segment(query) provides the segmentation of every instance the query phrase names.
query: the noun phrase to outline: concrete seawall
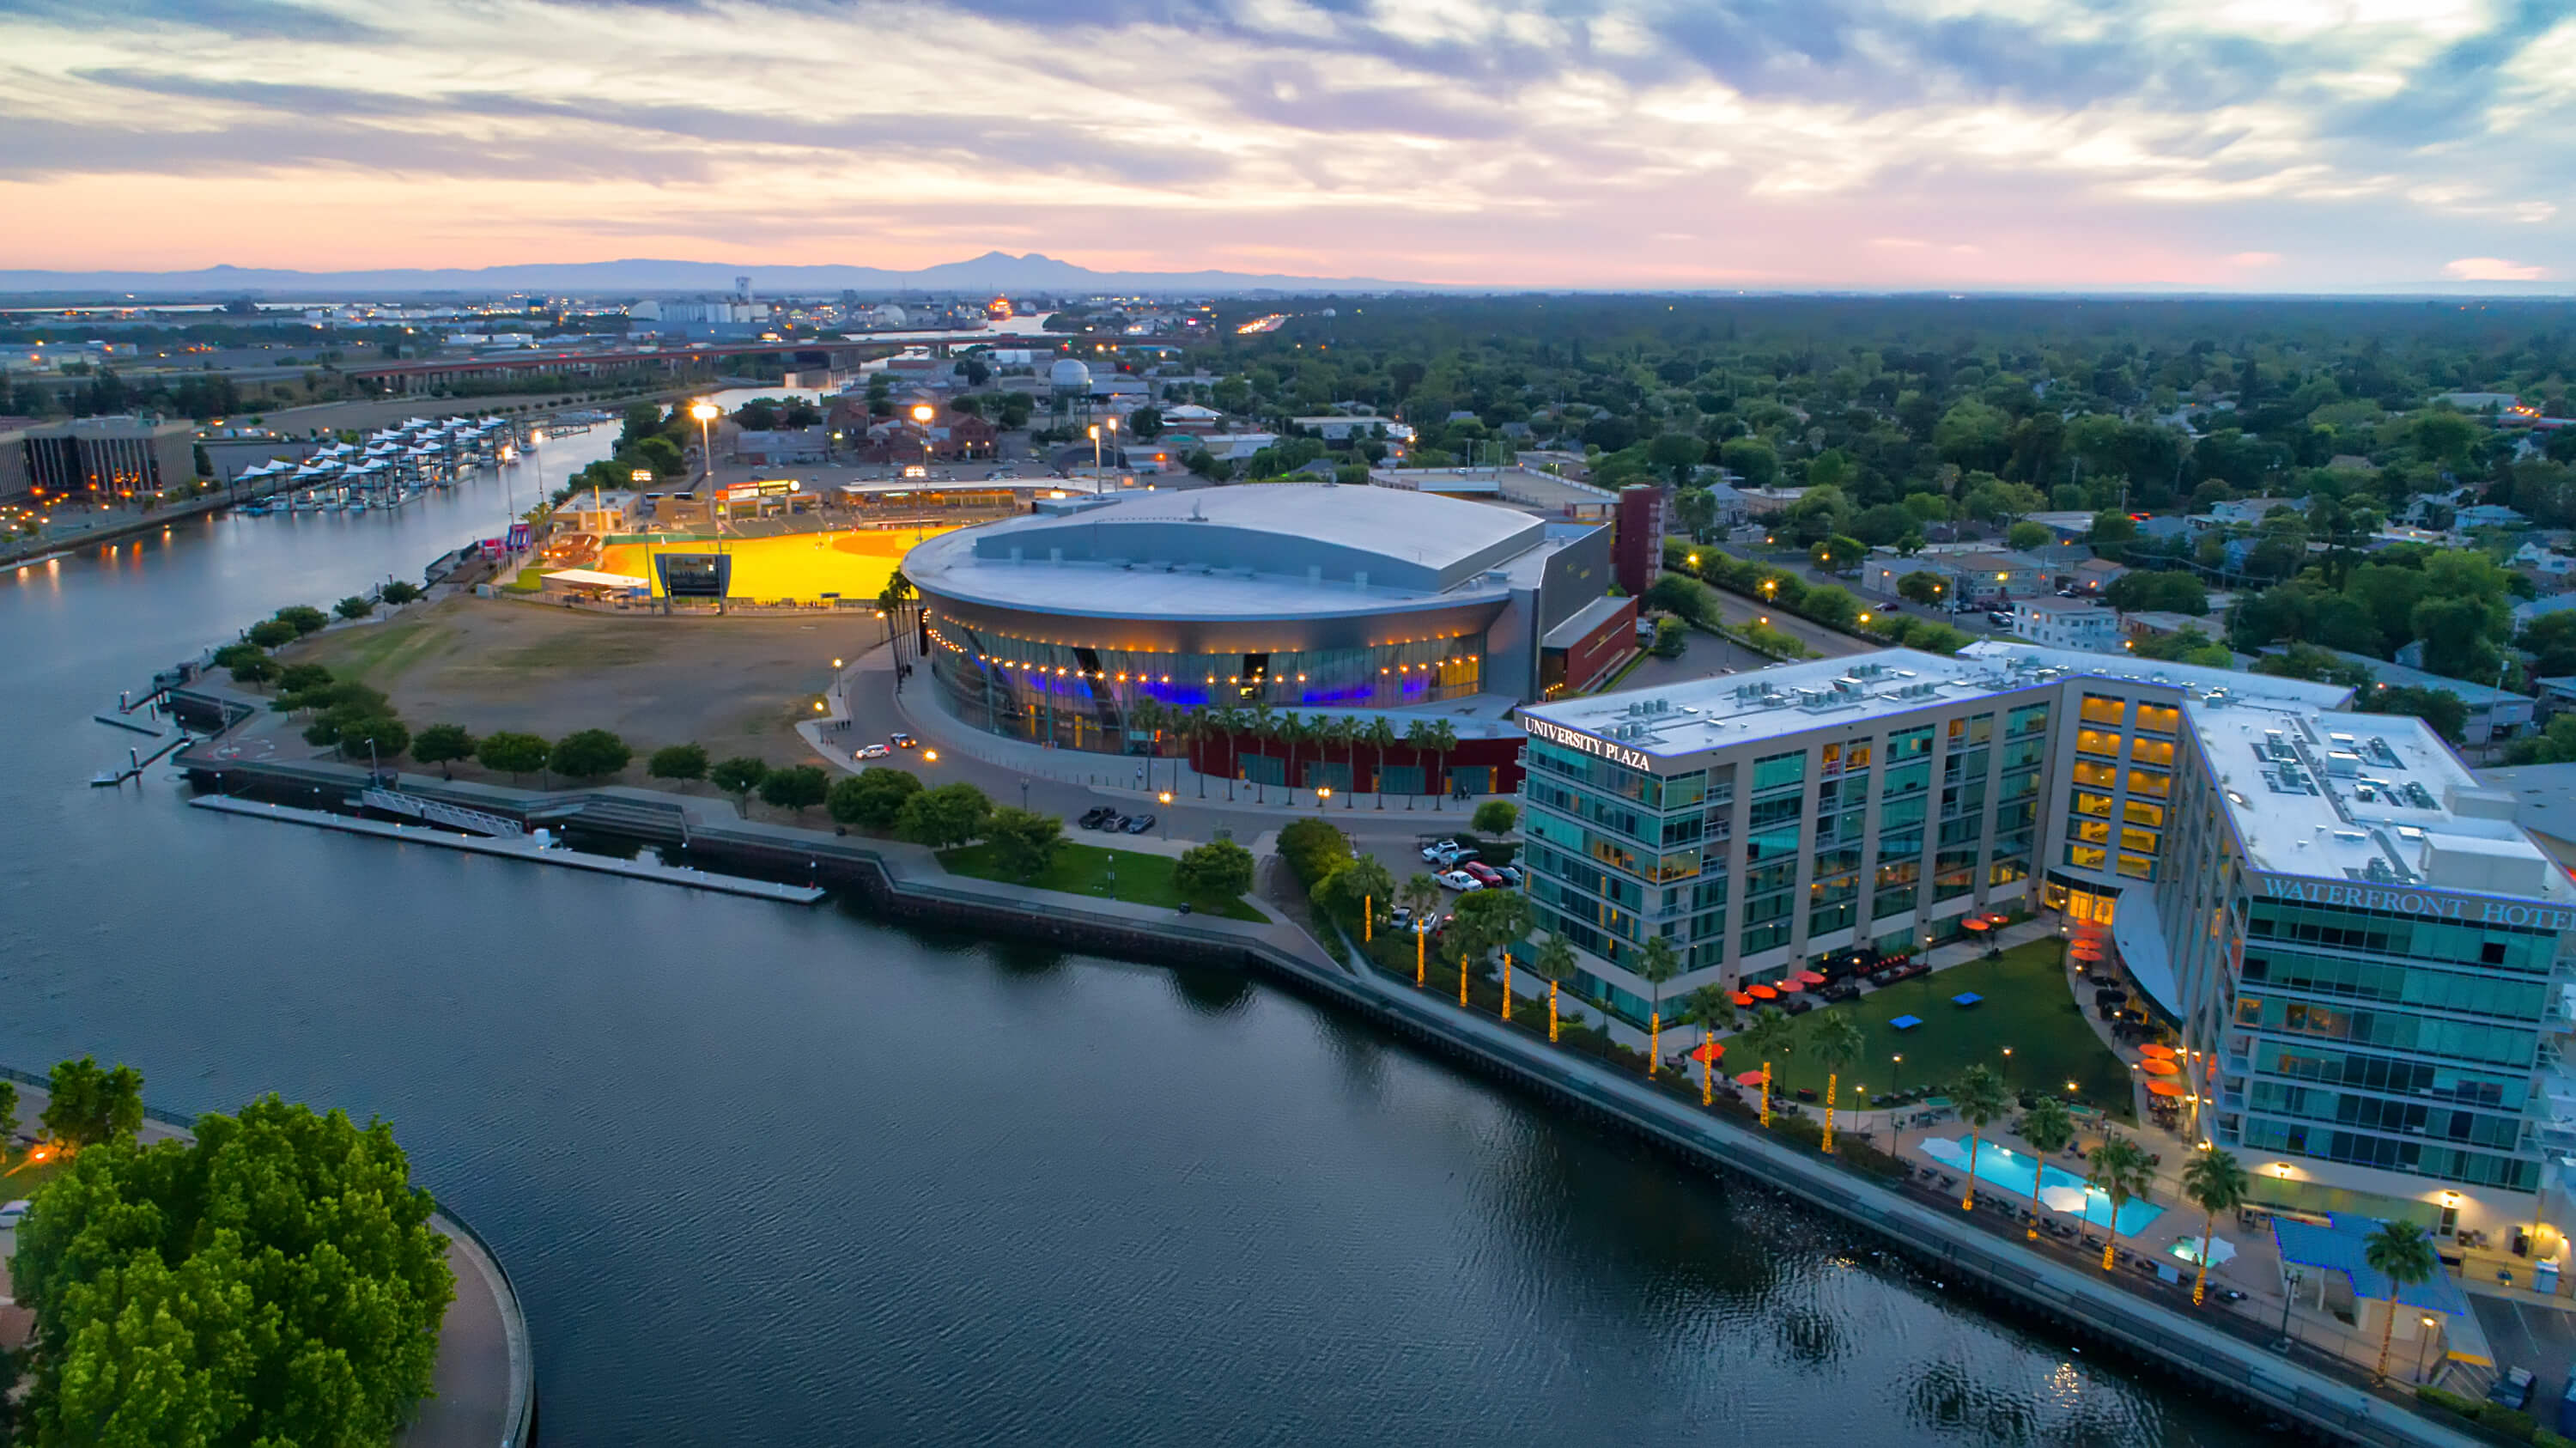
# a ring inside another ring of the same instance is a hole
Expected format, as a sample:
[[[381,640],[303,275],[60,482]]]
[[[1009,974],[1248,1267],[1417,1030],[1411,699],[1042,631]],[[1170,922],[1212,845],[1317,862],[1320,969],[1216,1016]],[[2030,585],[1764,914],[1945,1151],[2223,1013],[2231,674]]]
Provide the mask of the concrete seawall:
[[[1673,1101],[1641,1082],[1340,962],[1294,925],[1238,922],[1074,895],[1033,896],[1019,887],[947,874],[926,849],[738,819],[724,803],[622,788],[551,794],[406,777],[405,790],[537,823],[567,825],[687,850],[689,859],[775,878],[842,886],[882,918],[951,927],[1152,962],[1237,964],[1349,1011],[1474,1070],[1543,1096],[1719,1173],[1791,1195],[1932,1269],[1948,1286],[1964,1286],[2024,1315],[2326,1437],[2370,1445],[2464,1448],[2481,1440],[2303,1362],[2277,1355],[2206,1320],[1986,1233],[1961,1213],[1937,1209],[1767,1134]],[[201,786],[314,803],[355,792],[364,771],[321,763],[190,761],[180,759]]]

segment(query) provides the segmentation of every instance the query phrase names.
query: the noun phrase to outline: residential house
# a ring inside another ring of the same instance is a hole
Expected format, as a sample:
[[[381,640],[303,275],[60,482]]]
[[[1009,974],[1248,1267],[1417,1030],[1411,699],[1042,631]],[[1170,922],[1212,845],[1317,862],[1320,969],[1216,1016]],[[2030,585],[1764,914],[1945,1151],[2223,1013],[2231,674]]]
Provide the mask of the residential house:
[[[2434,674],[2413,666],[2340,650],[2327,650],[2340,660],[2364,669],[2379,687],[2410,687],[2437,690],[2460,698],[2467,707],[2462,743],[2474,747],[2529,734],[2536,716],[2533,698],[2481,684]],[[2370,690],[2360,691],[2365,699]]]
[[[2304,503],[2297,500],[2269,497],[2224,500],[2212,505],[2204,517],[2220,525],[2256,524],[2271,512],[2282,510],[2304,510]]]
[[[2090,596],[2101,596],[2113,582],[2130,571],[2126,566],[2106,559],[2093,558],[2076,565],[2071,586]]]
[[[2508,506],[2495,504],[2478,504],[2458,508],[2455,513],[2454,527],[2461,530],[2485,527],[2512,529],[2527,527],[2532,522],[2527,516]]]
[[[2012,628],[2014,637],[2043,646],[2104,653],[2120,652],[2123,648],[2117,612],[2097,603],[2051,597],[2015,599]]]

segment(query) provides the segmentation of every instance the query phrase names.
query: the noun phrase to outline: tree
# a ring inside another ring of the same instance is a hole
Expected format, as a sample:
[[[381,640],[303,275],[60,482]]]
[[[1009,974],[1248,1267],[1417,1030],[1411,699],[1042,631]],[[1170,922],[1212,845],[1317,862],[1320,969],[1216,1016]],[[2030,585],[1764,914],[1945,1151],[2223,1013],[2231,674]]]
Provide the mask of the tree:
[[[800,765],[769,771],[759,783],[759,793],[764,803],[776,808],[790,809],[800,817],[805,809],[823,803],[827,798],[830,780],[822,768],[814,765]]]
[[[1700,437],[1678,432],[1659,435],[1647,445],[1648,461],[1655,470],[1670,477],[1676,484],[1686,484],[1691,481],[1694,470],[1706,457],[1707,445]]]
[[[2152,1180],[2152,1169],[2147,1152],[2130,1139],[2113,1133],[2089,1154],[2088,1183],[2103,1192],[2108,1200],[2110,1219],[2101,1266],[2106,1273],[2114,1268],[2120,1213],[2129,1201],[2147,1196]]]
[[[268,619],[252,625],[246,632],[246,638],[252,644],[262,649],[273,649],[292,641],[301,636],[294,624],[281,619]]]
[[[40,1118],[46,1137],[76,1152],[83,1148],[133,1139],[143,1122],[142,1074],[128,1064],[103,1071],[91,1055],[59,1062],[49,1075],[49,1100]]]
[[[2042,1173],[2040,1169],[2046,1160],[2075,1140],[2075,1124],[2064,1103],[2054,1096],[2040,1096],[2025,1114],[2020,1125],[2020,1135],[2035,1153],[2032,1194],[2034,1215],[2026,1234],[2030,1241],[2038,1238],[2037,1213],[2044,1205],[2039,1196]]]
[[[2131,571],[2114,580],[2105,590],[2106,602],[2123,612],[2154,611],[2181,613],[2197,617],[2206,616],[2209,611],[2206,586],[2191,573],[2178,571]]]
[[[1749,487],[1757,489],[1770,487],[1777,479],[1780,464],[1778,454],[1769,443],[1755,438],[1733,438],[1720,445],[1719,460],[1722,467],[1742,478]]]
[[[2197,1152],[2181,1173],[2182,1194],[2204,1210],[2204,1223],[2192,1301],[2196,1307],[2205,1301],[2211,1238],[2218,1212],[2235,1210],[2245,1199],[2252,1183],[2249,1175],[2231,1153],[2213,1148]]]
[[[1688,487],[1677,491],[1674,500],[1676,518],[1695,541],[1704,541],[1716,518],[1716,502],[1713,492],[1706,488]]]
[[[974,785],[958,782],[925,789],[906,800],[898,813],[896,828],[900,837],[936,850],[959,847],[983,836],[993,811],[989,799]]]
[[[1314,897],[1336,916],[1363,923],[1363,933],[1372,932],[1374,914],[1395,904],[1396,884],[1390,872],[1372,856],[1359,856],[1330,871],[1314,892]]]
[[[14,1140],[20,1124],[17,1115],[19,1100],[18,1090],[14,1082],[0,1080],[0,1160],[5,1160],[8,1144]]]
[[[334,606],[334,610],[341,619],[354,620],[367,617],[374,612],[375,602],[364,597],[353,595],[342,599]]]
[[[1252,887],[1256,862],[1250,851],[1230,840],[1216,840],[1183,852],[1173,868],[1174,887],[1185,897],[1195,900],[1232,900]]]
[[[1480,834],[1503,835],[1510,833],[1518,823],[1518,807],[1508,800],[1492,799],[1479,804],[1471,817],[1471,827]]]
[[[44,1192],[18,1233],[13,1292],[37,1317],[35,1372],[19,1427],[29,1443],[386,1443],[431,1388],[440,1322],[454,1292],[443,1239],[430,1227],[431,1197],[410,1185],[407,1161],[382,1121],[361,1130],[337,1110],[323,1117],[269,1095],[236,1114],[199,1117],[195,1141],[113,1145],[81,1153]]]
[[[1953,1111],[1971,1130],[1967,1176],[1961,1203],[1962,1211],[1973,1210],[1978,1157],[1982,1130],[2005,1114],[2009,1100],[2003,1083],[1993,1070],[1981,1063],[1968,1065],[1950,1084],[1948,1091]]]
[[[1947,584],[1941,575],[1927,570],[1916,570],[1902,575],[1897,582],[1898,592],[1902,598],[1920,605],[1930,606],[1940,603],[1947,589]]]
[[[1667,659],[1679,658],[1686,652],[1690,641],[1689,627],[1681,618],[1668,615],[1655,619],[1653,637],[1648,651],[1655,657]]]
[[[385,584],[380,590],[381,601],[390,606],[400,606],[420,598],[424,591],[418,586],[402,580],[393,580]]]
[[[1681,957],[1669,937],[1657,933],[1648,937],[1643,943],[1635,969],[1637,974],[1649,984],[1651,996],[1650,1013],[1650,1045],[1647,1061],[1647,1072],[1650,1077],[1659,1069],[1660,1005],[1662,988],[1681,972]]]
[[[329,687],[334,680],[328,667],[315,663],[300,663],[283,666],[278,676],[279,703],[291,708],[301,706],[301,700],[289,705],[285,696],[317,693]]]
[[[596,779],[621,772],[632,759],[632,750],[617,734],[601,729],[576,731],[556,743],[551,752],[551,768],[574,779]]]
[[[690,743],[663,747],[650,756],[647,766],[648,777],[686,782],[702,779],[706,776],[710,763],[706,749],[697,744]]]
[[[2383,1221],[2364,1241],[2364,1264],[2388,1280],[2389,1285],[2384,1314],[2382,1342],[2373,1377],[2374,1384],[2384,1383],[2399,1295],[2404,1288],[2430,1280],[2440,1266],[2433,1243],[2419,1223],[2402,1219]]]
[[[1762,1063],[1760,1110],[1761,1125],[1767,1130],[1771,1123],[1771,1106],[1775,1061],[1785,1058],[1793,1049],[1795,1032],[1789,1017],[1777,1007],[1765,1006],[1758,1010],[1752,1020],[1738,1035],[1739,1044]]]
[[[1845,1011],[1826,1012],[1805,1043],[1809,1051],[1828,1072],[1828,1086],[1825,1099],[1825,1118],[1821,1149],[1829,1155],[1833,1152],[1833,1130],[1839,1071],[1856,1061],[1864,1048],[1864,1037]]]
[[[352,758],[367,757],[378,761],[391,760],[403,754],[411,744],[410,731],[397,718],[380,714],[351,718],[336,717],[340,711],[335,710],[323,723],[336,730],[336,744],[343,755]]]
[[[924,789],[920,778],[908,770],[889,766],[870,766],[856,775],[837,780],[831,785],[826,804],[829,815],[840,824],[889,831],[896,826],[905,802]]]
[[[318,633],[328,626],[329,618],[322,610],[308,605],[296,605],[279,609],[274,616],[275,621],[285,623],[300,637]]]
[[[261,654],[253,654],[236,657],[229,667],[230,676],[237,682],[255,687],[279,678],[283,672],[281,666],[273,659]],[[268,625],[264,624],[253,629],[254,634]]]
[[[1015,807],[994,808],[985,833],[999,864],[1016,878],[1025,881],[1049,869],[1064,842],[1061,818]]]
[[[476,744],[474,756],[484,767],[508,774],[515,780],[520,775],[545,769],[551,757],[552,747],[540,737],[530,734],[503,731],[485,736]]]
[[[736,797],[738,809],[747,814],[748,799],[762,784],[770,772],[766,763],[754,757],[738,756],[719,761],[708,770],[708,780],[722,791]]]
[[[2006,535],[2007,546],[2016,550],[2029,551],[2047,546],[2055,534],[2044,524],[2026,520],[2013,523],[2008,529]]]
[[[478,743],[463,726],[454,724],[435,724],[423,728],[412,740],[411,754],[414,760],[423,765],[441,765],[443,778],[452,778],[452,770],[445,767],[454,761],[473,758]]]

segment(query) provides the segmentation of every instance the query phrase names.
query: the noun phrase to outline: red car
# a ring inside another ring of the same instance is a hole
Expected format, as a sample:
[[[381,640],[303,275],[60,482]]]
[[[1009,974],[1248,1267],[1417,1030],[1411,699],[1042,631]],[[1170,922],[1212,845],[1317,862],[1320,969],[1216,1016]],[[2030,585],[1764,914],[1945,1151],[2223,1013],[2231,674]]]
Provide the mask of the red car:
[[[1461,861],[1457,868],[1476,880],[1478,884],[1488,889],[1501,888],[1506,884],[1504,877],[1491,867],[1474,860]]]

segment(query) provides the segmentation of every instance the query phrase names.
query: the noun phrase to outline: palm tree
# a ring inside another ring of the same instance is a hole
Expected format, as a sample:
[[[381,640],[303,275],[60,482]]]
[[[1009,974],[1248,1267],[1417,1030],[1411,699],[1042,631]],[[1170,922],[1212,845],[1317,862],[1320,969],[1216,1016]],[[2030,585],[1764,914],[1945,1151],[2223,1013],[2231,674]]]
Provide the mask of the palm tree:
[[[2390,1282],[2383,1325],[2382,1344],[2373,1377],[2374,1385],[2384,1383],[2399,1295],[2403,1288],[2429,1280],[2437,1269],[2438,1261],[2434,1246],[2421,1225],[2409,1220],[2386,1220],[2364,1240],[2364,1263]]]
[[[1646,1071],[1651,1080],[1659,1068],[1660,1002],[1662,987],[1681,972],[1681,957],[1668,937],[1659,934],[1648,937],[1641,950],[1636,973],[1651,986],[1650,1041]]]
[[[1273,736],[1287,748],[1282,770],[1290,804],[1294,806],[1297,787],[1296,758],[1298,745],[1309,737],[1308,726],[1293,710],[1280,716],[1272,725]]]
[[[1230,705],[1216,710],[1213,722],[1216,731],[1224,737],[1230,766],[1228,772],[1228,802],[1235,801],[1235,783],[1243,771],[1240,752],[1242,738],[1251,730],[1250,716],[1243,710]]]
[[[2114,1269],[2120,1212],[2130,1200],[2147,1197],[2152,1181],[2152,1171],[2147,1152],[2130,1139],[2113,1134],[2090,1154],[2088,1181],[2108,1197],[2111,1217],[2101,1267],[2106,1272]]]
[[[2213,1148],[2198,1152],[2180,1174],[2183,1195],[2204,1210],[2204,1230],[2201,1236],[2198,1268],[2193,1295],[2195,1307],[2204,1301],[2215,1215],[2222,1210],[2232,1211],[2243,1202],[2250,1187],[2250,1176],[2231,1153]]]
[[[1279,724],[1272,707],[1265,701],[1256,701],[1252,708],[1247,731],[1254,739],[1264,743],[1275,742],[1279,736]],[[1259,802],[1266,804],[1266,781],[1259,784]]]
[[[1532,965],[1549,983],[1548,1001],[1549,1011],[1549,1041],[1554,1044],[1559,1038],[1559,1024],[1557,994],[1559,985],[1576,968],[1577,958],[1573,947],[1563,936],[1551,933],[1538,948]]]
[[[1151,768],[1157,749],[1156,735],[1167,719],[1161,702],[1149,695],[1141,695],[1131,700],[1127,710],[1129,732],[1146,734],[1144,753],[1147,764],[1146,788],[1150,792],[1153,786]]]
[[[1429,749],[1432,733],[1430,726],[1426,721],[1417,718],[1408,722],[1402,741],[1413,751],[1417,767],[1421,768],[1423,760]],[[1427,788],[1431,771],[1422,767],[1422,777]],[[1412,809],[1412,797],[1408,795],[1408,810]]]
[[[1206,799],[1206,773],[1200,766],[1204,746],[1217,732],[1215,717],[1212,711],[1204,705],[1190,706],[1182,716],[1181,730],[1188,743],[1191,766],[1199,779],[1199,798]]]
[[[1683,1021],[1700,1025],[1703,1030],[1702,1056],[1703,1107],[1713,1104],[1713,1069],[1715,1052],[1709,1049],[1714,1043],[1714,1032],[1721,1028],[1731,1028],[1736,1016],[1731,994],[1723,986],[1713,983],[1696,988],[1685,1000],[1680,1016]]]
[[[1321,730],[1324,748],[1341,750],[1348,770],[1344,792],[1346,810],[1353,808],[1356,791],[1355,743],[1361,731],[1361,722],[1353,716],[1343,715],[1333,719]]]
[[[1303,737],[1315,747],[1315,758],[1309,774],[1325,762],[1327,746],[1330,738],[1331,720],[1323,714],[1317,713],[1305,717]],[[1319,809],[1322,804],[1322,797],[1318,795]]]
[[[1445,784],[1446,762],[1449,755],[1457,747],[1458,739],[1453,726],[1446,720],[1433,721],[1429,733],[1429,744],[1441,761],[1442,784]],[[1446,790],[1434,790],[1435,809],[1439,809]]]
[[[1947,1089],[1952,1108],[1971,1129],[1966,1183],[1961,1203],[1962,1211],[1973,1210],[1978,1150],[1982,1129],[2006,1113],[2008,1098],[2000,1078],[1988,1066],[1978,1063],[1966,1067]]]
[[[1858,1059],[1865,1046],[1863,1034],[1846,1013],[1836,1011],[1826,1013],[1806,1043],[1812,1054],[1828,1071],[1825,1118],[1821,1149],[1827,1154],[1832,1154],[1835,1101],[1838,1093],[1838,1074],[1840,1069]]]
[[[1376,808],[1383,811],[1383,777],[1386,749],[1398,741],[1398,733],[1383,714],[1369,719],[1365,726],[1366,741],[1375,748],[1376,771],[1372,777],[1373,793],[1376,797]]]
[[[2040,1096],[2024,1116],[2020,1126],[2020,1134],[2036,1155],[2032,1193],[2034,1209],[2032,1223],[2027,1230],[2028,1240],[2038,1239],[2038,1213],[2044,1205],[2039,1198],[2041,1167],[2046,1159],[2069,1144],[2076,1135],[2073,1119],[2063,1103],[2054,1096]]]
[[[1766,1130],[1770,1127],[1774,1060],[1786,1057],[1793,1048],[1793,1030],[1789,1017],[1777,1007],[1765,1006],[1758,1010],[1753,1019],[1741,1032],[1738,1039],[1762,1064],[1763,1073],[1760,1103],[1761,1124]]]
[[[1426,874],[1416,873],[1406,881],[1400,892],[1401,901],[1412,911],[1417,945],[1417,989],[1424,985],[1425,967],[1425,953],[1429,920],[1442,898],[1440,888],[1436,881]]]

